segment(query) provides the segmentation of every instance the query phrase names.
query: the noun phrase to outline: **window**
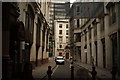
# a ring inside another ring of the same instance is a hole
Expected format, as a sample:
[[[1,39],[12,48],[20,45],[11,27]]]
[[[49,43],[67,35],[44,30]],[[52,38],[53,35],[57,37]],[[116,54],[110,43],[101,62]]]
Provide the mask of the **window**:
[[[76,42],[81,42],[81,37],[79,32],[77,35],[76,33]]]
[[[62,45],[58,46],[61,48],[62,48]]]
[[[62,56],[62,52],[59,52],[59,56]]]
[[[66,37],[66,43],[68,43],[68,37]]]
[[[66,30],[66,35],[68,35],[68,30]]]
[[[79,6],[76,6],[76,11],[79,12],[80,8]]]
[[[39,18],[38,19],[37,29],[36,36],[36,44],[39,45],[40,43],[40,30],[41,22]],[[47,34],[48,34],[48,33],[47,32]]]
[[[85,32],[85,41],[87,41],[87,34]]]
[[[79,26],[79,19],[77,19],[77,29]]]
[[[77,20],[74,20],[74,23],[76,29],[77,27]]]
[[[102,41],[102,43],[103,55],[103,68],[106,68],[106,54],[105,49],[106,51],[105,44],[105,38],[104,38],[100,40]]]
[[[59,24],[59,28],[62,28],[62,24]]]
[[[28,9],[26,13],[26,22],[24,23],[26,23],[25,27],[28,31],[29,32],[31,33],[30,36],[33,37],[34,27],[34,15],[32,7],[29,5],[28,4]],[[31,41],[33,41],[32,39]],[[27,37],[27,39],[28,39],[28,38]]]
[[[91,30],[90,28],[89,35],[89,39],[91,39]]]
[[[80,6],[78,4],[76,7],[76,15],[79,15],[80,13]]]
[[[110,24],[114,24],[116,21],[116,14],[115,3],[114,5],[110,7],[110,18],[109,21],[110,19]]]
[[[88,27],[89,33],[89,39],[91,39],[91,27],[90,26]]]
[[[87,33],[85,29],[84,31],[85,35],[84,33],[85,37],[85,41],[87,41]]]
[[[61,44],[62,40],[62,36],[59,37],[59,41]]]
[[[68,28],[68,24],[66,24],[66,28]]]
[[[97,26],[95,24],[94,31],[94,36],[98,35],[97,34]]]
[[[101,32],[105,31],[104,30],[104,18],[101,18],[100,22],[101,28]]]
[[[62,30],[59,30],[59,34],[62,34]]]

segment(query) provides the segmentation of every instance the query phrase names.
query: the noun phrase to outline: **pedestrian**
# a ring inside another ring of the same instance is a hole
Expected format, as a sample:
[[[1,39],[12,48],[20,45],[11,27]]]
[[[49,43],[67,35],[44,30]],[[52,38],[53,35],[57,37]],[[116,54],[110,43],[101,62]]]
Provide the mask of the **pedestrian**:
[[[48,80],[52,80],[51,75],[52,73],[51,66],[48,66],[48,72],[47,70]]]
[[[92,66],[92,73],[91,71],[92,76],[92,80],[96,80],[96,77],[97,73],[94,66],[93,68]]]
[[[70,70],[73,65],[73,60],[71,60],[70,63]]]

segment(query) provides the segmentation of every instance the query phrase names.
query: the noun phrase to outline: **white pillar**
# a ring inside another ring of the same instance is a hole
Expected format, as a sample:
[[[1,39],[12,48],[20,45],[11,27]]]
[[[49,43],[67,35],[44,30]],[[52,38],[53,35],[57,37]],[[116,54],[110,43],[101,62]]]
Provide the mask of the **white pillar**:
[[[42,42],[43,30],[43,23],[41,24],[40,33],[40,46],[38,52],[39,52],[38,55],[38,59],[41,60],[42,60],[42,44],[43,40]]]
[[[44,47],[43,58],[46,59],[47,57],[46,46],[46,42],[47,32],[47,28],[45,31],[45,36],[44,34],[45,38],[45,42]]]
[[[38,59],[41,60],[42,60],[42,42],[43,30],[43,24],[41,22],[40,31],[40,46],[38,50]]]
[[[97,23],[98,21],[97,26],[97,42],[98,46],[97,44],[98,52],[98,65],[99,67],[103,67],[103,52],[101,39],[100,34],[101,36],[100,29],[100,21],[101,20],[97,19]]]
[[[92,56],[94,60],[94,64],[95,66],[96,58],[96,51],[94,39],[94,33],[93,24],[91,24],[91,40],[92,52]]]
[[[82,33],[81,40],[81,59],[84,64],[85,62],[85,56],[84,53],[85,55],[84,50],[84,44],[85,38],[84,40],[85,36],[84,38],[84,33]]]
[[[37,18],[38,16],[36,12],[34,20],[34,25],[33,38],[33,42],[30,52],[30,61],[35,61],[36,59],[36,38],[37,26]]]
[[[87,58],[88,62],[87,60],[88,64],[91,64],[91,60],[90,49],[90,43],[89,36],[89,32],[87,32]],[[88,31],[88,30],[87,29],[87,31]]]
[[[109,30],[110,27],[109,26],[109,15],[106,15],[104,19],[105,33],[105,42],[106,56],[106,68],[111,69],[112,65],[112,45],[109,35],[110,28]],[[104,6],[105,13],[108,13],[106,6]]]

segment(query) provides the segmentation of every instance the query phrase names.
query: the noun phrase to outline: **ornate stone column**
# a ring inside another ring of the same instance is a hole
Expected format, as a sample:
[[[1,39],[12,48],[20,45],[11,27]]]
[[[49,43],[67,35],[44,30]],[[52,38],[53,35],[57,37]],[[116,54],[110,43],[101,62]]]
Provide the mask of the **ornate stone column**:
[[[103,52],[102,45],[100,32],[100,22],[99,18],[96,19],[97,27],[97,42],[98,46],[97,44],[98,52],[98,65],[99,67],[103,67],[103,54],[102,56]]]
[[[109,18],[110,20],[109,15],[105,15],[104,18],[104,24],[105,28],[104,26],[105,30],[105,41],[106,55],[106,68],[111,69],[112,67],[112,39],[111,41],[109,34],[110,36],[110,30],[111,30],[110,26],[111,26],[109,22],[110,21]],[[105,5],[104,7],[104,11],[105,13],[103,14],[109,14],[109,12],[107,8],[106,7]]]
[[[44,47],[43,57],[45,62],[46,62],[47,56],[46,48],[47,44],[46,45],[47,33],[47,28],[45,28],[45,36],[44,34],[45,38],[44,36],[45,40]]]
[[[40,45],[39,49],[38,58],[41,64],[43,58],[42,47],[42,43],[43,41],[42,40],[43,36],[42,38],[43,34],[43,23],[41,23],[40,34]]]
[[[91,64],[91,58],[90,45],[89,34],[88,30],[89,31],[87,28],[87,56],[88,64]]]
[[[94,31],[93,24],[91,24],[91,37],[92,49],[92,55],[94,60],[94,64],[95,66],[96,58],[96,52],[94,40]]]

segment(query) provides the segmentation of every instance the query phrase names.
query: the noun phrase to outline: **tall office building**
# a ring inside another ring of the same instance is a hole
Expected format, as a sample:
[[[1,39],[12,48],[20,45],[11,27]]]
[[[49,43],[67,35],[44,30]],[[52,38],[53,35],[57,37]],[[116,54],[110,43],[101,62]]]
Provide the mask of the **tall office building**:
[[[50,51],[50,54],[49,52],[50,57],[51,57],[55,55],[55,47],[54,49],[55,45],[55,36],[54,38],[55,34],[56,23],[53,23],[57,21],[54,21],[59,19],[60,22],[60,19],[65,20],[63,19],[69,18],[67,14],[69,13],[67,13],[70,7],[69,4],[70,6],[69,1],[65,2],[64,1],[58,2],[52,2],[51,0],[50,4],[49,13],[49,19],[50,23],[49,21],[50,27],[50,40],[49,38],[50,42],[49,41],[50,45],[49,47]]]

